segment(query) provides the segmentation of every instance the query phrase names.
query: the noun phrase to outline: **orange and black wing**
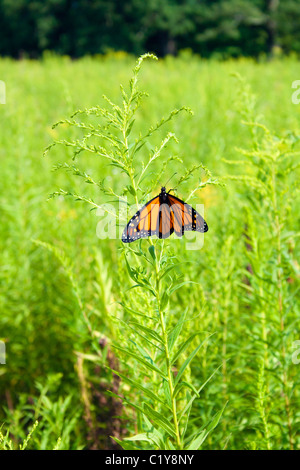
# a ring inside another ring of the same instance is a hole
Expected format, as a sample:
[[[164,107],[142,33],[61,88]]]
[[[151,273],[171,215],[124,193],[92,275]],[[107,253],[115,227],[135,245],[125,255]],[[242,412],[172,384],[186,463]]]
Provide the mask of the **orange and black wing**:
[[[202,233],[207,232],[208,227],[205,221],[199,213],[188,204],[172,195],[167,194],[167,202],[161,204],[159,195],[152,199],[145,205],[131,218],[123,232],[121,240],[125,243],[130,243],[139,239],[155,235],[161,239],[168,238],[174,231],[177,236],[182,236],[185,231],[197,231]]]
[[[169,204],[165,203],[161,204],[160,205],[159,211],[158,226],[158,233],[155,234],[161,239],[165,239],[169,237],[174,231],[174,214],[171,209]]]
[[[123,232],[122,237],[122,241],[125,243],[130,243],[141,238],[145,238],[154,235],[158,236],[159,232],[159,213],[160,205],[159,196],[157,196],[151,200],[139,210],[136,213],[130,220],[127,225]]]
[[[208,231],[208,227],[205,221],[201,215],[191,206],[178,198],[172,195],[168,194],[168,204],[173,214],[174,222],[174,231],[177,236],[182,236],[185,231],[197,231],[203,233]]]

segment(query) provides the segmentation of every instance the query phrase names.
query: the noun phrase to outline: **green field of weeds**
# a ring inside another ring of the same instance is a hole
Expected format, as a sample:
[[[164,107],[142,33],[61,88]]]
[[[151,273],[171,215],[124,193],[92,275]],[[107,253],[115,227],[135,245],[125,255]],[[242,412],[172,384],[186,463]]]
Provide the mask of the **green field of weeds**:
[[[300,96],[291,84],[300,78],[300,64],[294,57],[257,62],[247,59],[220,62],[203,60],[186,52],[175,58],[139,60],[123,53],[76,60],[46,55],[41,61],[0,59],[0,78],[6,85],[6,104],[0,104],[0,449],[59,449],[300,449],[300,395],[299,210]],[[206,234],[187,232],[181,239],[174,234],[164,240],[153,237],[125,244],[120,239],[129,218],[163,186],[202,213],[210,229]]]

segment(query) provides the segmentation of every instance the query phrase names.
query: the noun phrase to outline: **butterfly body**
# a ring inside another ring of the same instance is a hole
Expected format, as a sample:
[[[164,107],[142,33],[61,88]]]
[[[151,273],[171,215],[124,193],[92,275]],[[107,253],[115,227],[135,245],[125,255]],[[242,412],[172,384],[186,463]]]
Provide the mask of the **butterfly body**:
[[[187,231],[197,231],[203,233],[208,230],[208,226],[200,214],[188,204],[167,192],[165,187],[162,187],[159,195],[149,201],[131,218],[123,232],[121,240],[125,243],[130,243],[141,238],[145,238],[154,235],[161,239],[167,238],[173,233],[180,237]]]
[[[168,195],[166,191],[166,189],[167,188],[163,187],[162,186],[161,191],[159,195],[159,199],[161,204],[167,203],[168,199]]]

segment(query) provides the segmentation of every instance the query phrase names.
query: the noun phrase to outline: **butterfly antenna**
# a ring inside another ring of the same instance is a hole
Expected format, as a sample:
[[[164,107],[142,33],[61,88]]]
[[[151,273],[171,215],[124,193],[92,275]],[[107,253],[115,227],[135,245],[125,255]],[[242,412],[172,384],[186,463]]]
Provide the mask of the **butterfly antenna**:
[[[166,184],[165,186],[167,186],[167,185],[172,178],[178,173],[176,171],[169,179]],[[172,188],[170,189],[169,189],[168,193],[169,193],[177,188]]]
[[[176,171],[169,179],[165,184],[165,188],[167,185],[170,181],[177,173]]]

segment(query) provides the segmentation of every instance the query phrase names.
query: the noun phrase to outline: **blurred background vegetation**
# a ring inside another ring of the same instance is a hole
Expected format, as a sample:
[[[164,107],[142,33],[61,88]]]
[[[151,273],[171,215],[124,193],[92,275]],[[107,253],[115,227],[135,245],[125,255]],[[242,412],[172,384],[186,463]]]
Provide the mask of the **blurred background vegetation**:
[[[72,153],[66,147],[58,147],[46,157],[42,157],[45,147],[66,134],[71,140],[82,137],[73,128],[52,128],[52,124],[80,109],[103,104],[102,95],[106,95],[121,105],[119,83],[127,84],[135,63],[133,55],[153,50],[161,57],[158,62],[145,63],[141,75],[141,88],[150,94],[137,115],[133,138],[176,108],[185,105],[193,108],[194,116],[181,116],[167,127],[179,138],[179,144],[171,142],[163,157],[175,156],[183,159],[183,167],[203,162],[216,177],[230,176],[224,187],[208,187],[197,194],[194,201],[205,204],[205,217],[210,228],[202,251],[187,252],[191,263],[182,272],[184,279],[198,283],[178,290],[172,301],[172,320],[175,324],[183,309],[188,308],[191,319],[182,336],[195,329],[216,333],[211,341],[199,355],[190,372],[197,388],[222,364],[222,368],[202,393],[191,416],[192,422],[205,423],[228,402],[220,424],[204,444],[205,449],[287,449],[300,447],[299,366],[292,361],[293,343],[299,339],[299,184],[300,106],[292,103],[292,83],[300,77],[298,54],[300,50],[300,8],[297,0],[164,1],[52,0],[44,1],[0,0],[0,79],[6,83],[6,105],[0,105],[0,339],[6,344],[7,360],[0,367],[0,448],[16,447],[22,443],[35,422],[39,422],[28,445],[31,449],[105,449],[118,447],[110,436],[121,438],[136,432],[141,423],[135,415],[106,391],[123,392],[135,403],[141,402],[142,394],[121,383],[106,367],[118,368],[133,375],[137,372],[134,361],[121,364],[112,351],[111,342],[127,340],[115,317],[127,322],[129,317],[120,304],[132,287],[120,248],[120,240],[99,240],[95,231],[100,218],[85,205],[60,197],[47,201],[48,195],[61,188],[91,197],[99,204],[103,202],[102,195],[69,172],[52,172],[53,166],[71,159]],[[270,185],[270,170],[264,159],[275,156],[282,158],[282,167],[276,169],[278,193],[282,249],[275,246],[273,213],[267,197],[255,194],[253,187],[259,181]],[[127,180],[116,176],[115,170],[101,159],[83,153],[77,164],[99,181],[103,179],[117,191],[126,189]],[[241,148],[246,149],[255,164],[243,171],[248,179],[239,178],[240,171],[228,161],[238,162],[245,156]],[[184,241],[170,238],[176,252],[186,258]],[[143,152],[144,159],[166,135],[162,132]],[[244,123],[251,118],[260,120],[261,128],[254,130]],[[232,76],[238,74],[245,78],[245,89]],[[34,240],[50,243],[58,252],[53,252]],[[86,317],[97,334],[91,339]],[[166,181],[174,172],[170,166],[166,172]],[[283,277],[278,297],[278,274]],[[267,149],[263,146],[266,133],[269,138]],[[177,195],[185,199],[186,188]],[[294,159],[287,166],[285,156]],[[256,105],[250,87],[256,95]]]
[[[132,284],[125,267],[119,240],[99,240],[95,233],[100,218],[84,204],[60,197],[47,201],[48,195],[61,188],[91,197],[101,205],[104,197],[81,178],[74,178],[70,172],[50,171],[54,165],[71,159],[72,152],[60,145],[43,159],[42,154],[45,147],[66,133],[72,138],[80,136],[74,129],[52,128],[53,123],[72,114],[76,109],[102,103],[103,92],[119,103],[119,83],[126,83],[136,61],[124,53],[116,53],[97,58],[86,57],[76,61],[47,54],[41,61],[0,59],[0,76],[7,79],[7,104],[1,106],[0,161],[0,217],[0,339],[6,343],[8,364],[0,366],[0,419],[3,434],[8,428],[15,446],[21,442],[36,419],[40,422],[30,442],[30,449],[53,449],[61,436],[61,449],[113,448],[111,437],[132,432],[136,425],[132,415],[105,393],[107,389],[118,391],[118,385],[105,366],[117,367],[109,343],[116,339],[121,345],[125,341],[115,317],[129,320],[119,303]],[[270,445],[274,448],[290,448],[280,377],[281,372],[280,343],[276,297],[270,277],[274,275],[273,229],[268,206],[263,205],[264,198],[253,197],[251,188],[237,181],[228,181],[224,188],[208,187],[198,193],[195,202],[205,203],[205,215],[210,228],[202,251],[189,251],[183,278],[198,284],[180,288],[172,301],[172,318],[175,323],[184,308],[188,308],[192,319],[184,333],[197,329],[217,333],[204,351],[200,352],[192,370],[194,383],[201,384],[225,360],[224,370],[215,376],[197,404],[193,417],[204,422],[229,400],[220,425],[206,443],[206,448],[266,448],[258,404],[260,393],[257,389],[261,358],[267,346],[273,364],[267,368],[268,381],[277,380],[268,393],[266,411],[271,429]],[[141,75],[141,87],[150,94],[137,116],[134,137],[175,107],[185,104],[194,110],[194,116],[182,116],[168,124],[168,129],[177,135],[180,144],[170,143],[163,158],[174,155],[184,159],[179,175],[185,172],[185,166],[202,162],[218,177],[240,174],[235,166],[228,166],[225,160],[241,160],[240,148],[251,148],[251,134],[235,107],[239,100],[242,111],[250,106],[246,96],[240,96],[233,74],[237,72],[247,79],[257,96],[256,112],[275,134],[274,143],[282,146],[280,134],[298,146],[300,107],[291,102],[291,83],[299,74],[299,63],[292,57],[256,63],[253,59],[206,61],[186,53],[177,58],[169,56],[156,63],[145,63]],[[299,180],[299,166],[294,165],[283,193],[283,203],[292,200],[284,226],[284,243],[285,275],[289,298],[284,304],[289,328],[285,335],[292,411],[294,444],[299,447],[299,366],[292,363],[292,341],[298,339],[299,323],[299,302],[296,295],[299,290],[299,238],[293,238],[293,232],[299,230],[299,192],[294,191],[293,184]],[[95,349],[71,284],[61,259],[33,241],[37,239],[53,244],[71,260],[73,276],[79,287],[85,311],[100,342],[97,347],[103,351],[102,362],[94,362]],[[119,191],[128,184],[127,178],[119,177],[107,162],[84,153],[75,165]],[[249,240],[244,233],[252,218],[257,229],[258,261],[249,260]],[[250,265],[266,271],[263,285],[256,288]],[[171,237],[170,241],[177,253],[187,257],[183,241]],[[268,343],[261,339],[263,313],[267,316]],[[126,394],[136,403],[141,397],[127,387]],[[166,180],[175,172],[171,164],[165,175]],[[268,303],[262,303],[262,289],[268,293]],[[271,173],[261,165],[260,170],[263,177]],[[249,177],[257,174],[251,167],[247,170]],[[184,199],[187,193],[186,188],[178,194]],[[245,292],[250,282],[254,290]],[[143,158],[148,155],[150,148],[144,150]],[[123,370],[128,373],[128,360]]]
[[[38,57],[46,50],[73,57],[78,57],[88,54],[102,54],[112,49],[138,54],[148,51],[154,52],[158,55],[174,54],[181,49],[189,48],[203,57],[215,56],[224,58],[244,55],[258,57],[259,55],[281,50],[285,53],[300,52],[300,9],[298,0],[151,0],[129,0],[125,2],[118,0],[31,0],[0,0],[0,54],[18,58],[23,56]]]

